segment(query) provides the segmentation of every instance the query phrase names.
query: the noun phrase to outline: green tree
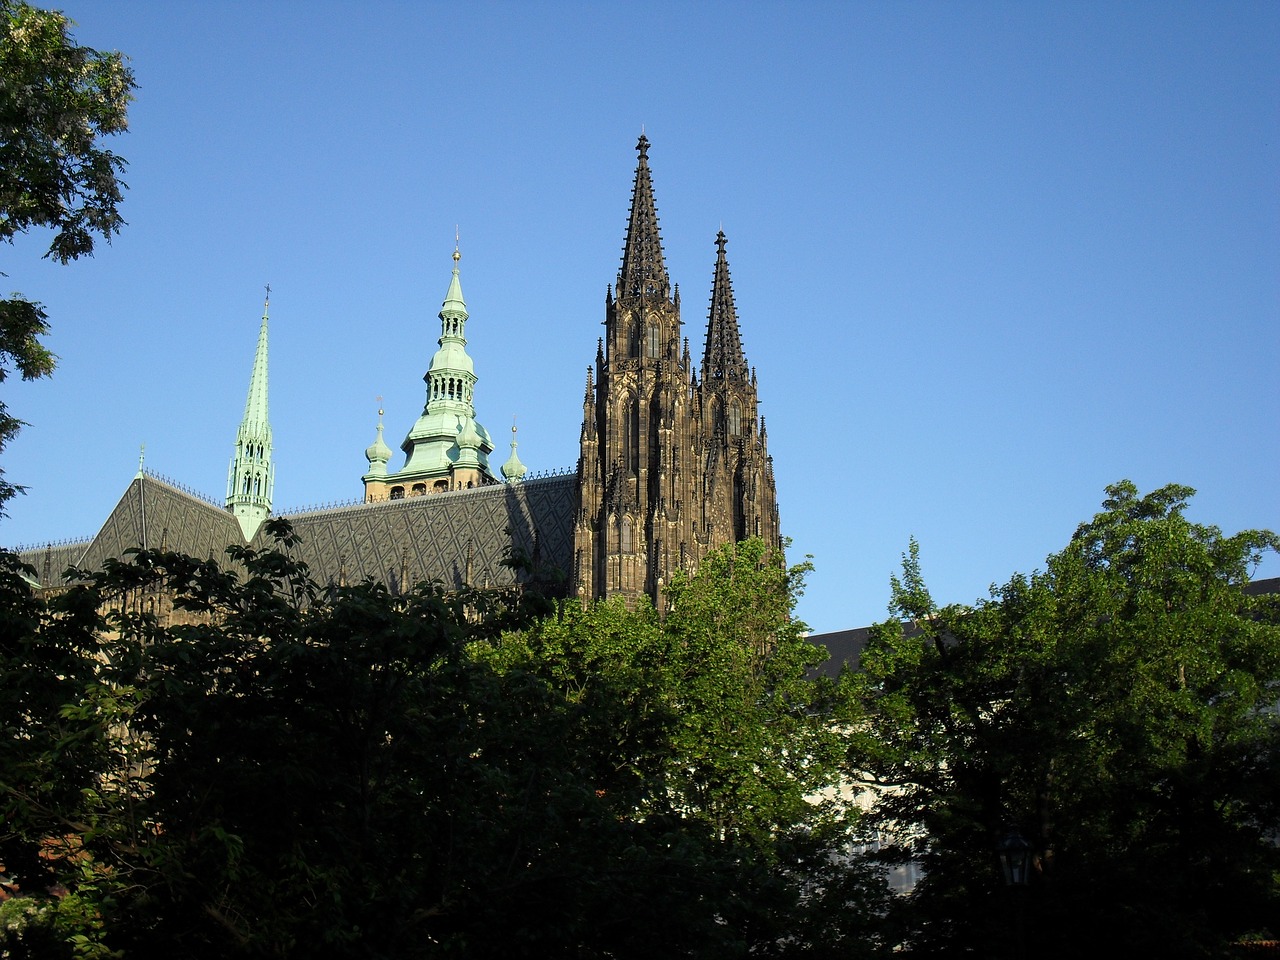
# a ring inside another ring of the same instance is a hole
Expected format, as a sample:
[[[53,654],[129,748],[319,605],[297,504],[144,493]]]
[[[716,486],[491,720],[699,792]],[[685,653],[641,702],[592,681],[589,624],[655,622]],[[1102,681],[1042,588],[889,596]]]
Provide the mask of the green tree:
[[[0,680],[7,736],[0,757],[0,858],[24,880],[6,947],[14,957],[125,956],[592,957],[819,955],[819,944],[856,956],[874,910],[876,881],[834,853],[849,835],[838,805],[805,802],[805,793],[834,782],[837,741],[819,714],[830,691],[802,677],[818,655],[790,618],[795,573],[757,542],[724,550],[673,587],[669,617],[615,603],[554,609],[527,591],[444,593],[428,583],[398,597],[377,584],[322,588],[291,557],[288,525],[272,520],[279,550],[234,550],[233,571],[175,554],[144,550],[51,599],[36,598],[14,568],[0,578],[4,641]],[[174,621],[152,612],[151,600],[176,602]]]
[[[599,948],[617,956],[864,956],[879,950],[874,928],[885,896],[881,875],[846,853],[858,829],[856,813],[841,790],[837,690],[809,675],[826,654],[805,639],[805,625],[792,616],[809,564],[787,567],[781,552],[755,539],[713,550],[692,574],[677,574],[668,588],[665,618],[644,601],[633,611],[617,599],[582,610],[573,604],[519,636],[508,636],[493,654],[504,675],[537,675],[576,713],[571,750],[583,784],[602,800],[613,825],[627,825],[646,894],[639,903],[613,888],[589,914],[609,918],[612,934]]]
[[[38,9],[18,0],[0,0],[0,239],[12,244],[16,236],[38,227],[52,230],[47,256],[63,264],[92,253],[95,235],[109,240],[124,223],[118,211],[125,185],[120,179],[126,161],[100,146],[101,138],[125,131],[134,79],[122,56],[77,45],[69,33],[70,22],[59,12]],[[0,383],[15,369],[24,380],[49,376],[56,360],[38,339],[48,331],[47,315],[41,304],[15,294],[0,302]],[[23,425],[0,400],[0,452]],[[0,468],[0,516],[6,501],[22,489],[6,481]]]
[[[1274,839],[1280,829],[1280,611],[1274,596],[1252,596],[1244,590],[1261,553],[1280,545],[1268,530],[1228,535],[1183,516],[1191,489],[1172,485],[1143,496],[1125,481],[1109,488],[1102,510],[1032,576],[1017,575],[974,606],[936,607],[924,585],[914,542],[893,588],[895,617],[874,630],[854,684],[867,712],[850,741],[855,774],[882,791],[875,815],[902,843],[896,854],[921,860],[926,874],[911,899],[898,904],[899,936],[923,953],[1009,948],[1017,909],[1026,908],[1038,955],[1076,956],[1100,950],[1138,955],[1215,956],[1241,935],[1280,930],[1279,859]],[[1036,867],[1024,904],[1009,900],[996,873],[996,845],[1012,828],[1032,842]]]

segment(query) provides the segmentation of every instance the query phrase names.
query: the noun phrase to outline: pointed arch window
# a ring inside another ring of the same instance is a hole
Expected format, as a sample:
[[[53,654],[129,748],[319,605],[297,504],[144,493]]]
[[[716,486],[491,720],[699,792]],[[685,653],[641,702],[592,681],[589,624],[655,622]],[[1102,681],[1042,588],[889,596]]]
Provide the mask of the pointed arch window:
[[[650,358],[656,358],[660,357],[660,349],[661,345],[660,336],[660,330],[658,325],[655,323],[649,325],[647,333],[647,356]]]
[[[740,403],[735,399],[730,403],[728,415],[728,430],[731,436],[741,436],[741,429],[742,413]]]
[[[627,516],[620,517],[620,549],[622,553],[629,554],[634,552],[634,547],[632,526],[631,519]]]
[[[640,452],[639,404],[637,400],[633,397],[629,401],[626,415],[627,423],[628,442],[626,447],[632,471],[639,472]]]

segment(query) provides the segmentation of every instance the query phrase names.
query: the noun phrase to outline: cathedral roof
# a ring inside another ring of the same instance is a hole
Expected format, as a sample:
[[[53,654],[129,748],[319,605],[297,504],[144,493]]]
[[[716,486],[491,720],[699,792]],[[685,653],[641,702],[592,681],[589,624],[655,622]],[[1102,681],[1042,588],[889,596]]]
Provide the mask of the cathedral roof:
[[[544,567],[570,572],[576,504],[576,475],[567,474],[508,484],[287,515],[301,541],[294,554],[310,565],[314,579],[354,582],[370,578],[398,588],[402,571],[410,584],[426,580],[440,581],[446,588],[500,586],[516,583],[516,572],[502,564],[510,547],[537,557]],[[253,546],[267,546],[265,534],[260,532]]]
[[[576,503],[576,475],[568,474],[450,493],[286,514],[300,540],[292,555],[308,564],[315,581],[356,583],[368,578],[399,589],[402,582],[439,581],[448,588],[514,585],[518,573],[503,564],[510,547],[525,552],[548,570],[570,571]],[[123,558],[127,549],[142,547],[172,550],[202,559],[213,558],[230,567],[225,552],[228,545],[245,543],[234,514],[152,475],[135,477],[95,538],[74,544],[23,550],[21,559],[35,567],[42,586],[55,585],[68,565],[100,571],[108,558]],[[250,545],[256,549],[270,549],[272,540],[261,528]]]
[[[59,548],[56,557],[47,556],[53,552],[42,547],[23,551],[22,559],[37,568],[39,581],[46,586],[60,582],[63,571],[70,566],[91,570],[101,570],[107,559],[125,557],[125,550],[141,547],[176,551],[201,559],[212,557],[224,559],[227,545],[244,543],[239,522],[230,511],[149,474],[142,473],[133,479],[93,540]]]

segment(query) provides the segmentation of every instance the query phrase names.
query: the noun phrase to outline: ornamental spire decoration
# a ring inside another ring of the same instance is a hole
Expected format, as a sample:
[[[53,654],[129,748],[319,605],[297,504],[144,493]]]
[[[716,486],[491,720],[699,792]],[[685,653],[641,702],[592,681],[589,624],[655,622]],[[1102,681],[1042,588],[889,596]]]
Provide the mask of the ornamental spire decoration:
[[[226,505],[238,520],[245,540],[250,542],[263,521],[270,515],[274,480],[274,465],[272,461],[272,438],[268,405],[268,322],[270,289],[268,285],[243,419],[237,432],[236,444],[229,467]]]
[[[515,482],[523,480],[528,470],[518,457],[516,450],[517,446],[517,427],[513,416],[513,424],[511,428],[512,437],[510,446],[511,450],[510,456],[501,469],[503,476],[507,482]]]
[[[495,482],[487,458],[494,446],[484,427],[475,419],[474,390],[477,380],[472,359],[467,352],[466,329],[469,317],[460,282],[460,250],[456,231],[453,266],[448,289],[438,315],[441,326],[437,349],[423,378],[427,386],[424,410],[400,446],[407,456],[403,467],[375,485],[370,474],[365,477],[366,499],[397,498],[485,485]]]
[[[702,369],[703,381],[748,380],[748,369],[744,358],[730,275],[725,250],[727,239],[722,229],[716,237],[717,254]]]
[[[657,213],[647,155],[649,140],[642,134],[636,146],[639,156],[634,182],[631,207],[621,267],[616,292],[619,299],[635,297],[643,293],[669,299],[670,285],[663,254]]]

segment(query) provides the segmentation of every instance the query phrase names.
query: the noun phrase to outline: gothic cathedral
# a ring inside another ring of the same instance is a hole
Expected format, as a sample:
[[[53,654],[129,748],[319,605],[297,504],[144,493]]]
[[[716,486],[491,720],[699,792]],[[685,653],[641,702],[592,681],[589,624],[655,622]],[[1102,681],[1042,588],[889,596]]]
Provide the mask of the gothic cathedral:
[[[646,593],[660,606],[663,586],[676,569],[690,570],[714,546],[754,536],[780,542],[776,489],[763,418],[759,418],[755,374],[744,358],[722,231],[716,238],[717,253],[700,381],[692,365],[688,339],[682,336],[679,287],[672,287],[665,265],[647,153],[649,142],[642,134],[621,269],[605,300],[605,336],[599,341],[594,369],[588,368],[578,472],[578,510],[574,533],[574,587],[583,602],[620,594],[630,602]]]
[[[664,587],[678,570],[691,571],[710,549],[754,535],[780,543],[776,490],[763,419],[759,417],[755,374],[744,358],[722,232],[718,235],[707,332],[699,377],[682,331],[679,293],[666,272],[647,154],[649,143],[642,135],[620,272],[605,301],[605,332],[588,373],[577,471],[529,477],[511,442],[511,456],[496,475],[489,462],[495,444],[475,416],[475,367],[467,350],[468,313],[462,292],[456,248],[450,285],[439,314],[440,334],[427,374],[425,407],[403,442],[404,466],[392,470],[379,409],[377,437],[366,453],[362,503],[284,512],[298,539],[293,551],[319,582],[383,581],[394,592],[426,580],[452,589],[498,587],[532,581],[585,602],[620,595],[630,604],[647,594],[661,610]],[[42,570],[41,584],[53,587],[66,567],[96,569],[136,547],[158,545],[194,556],[224,556],[230,545],[269,549],[275,467],[267,398],[267,311],[264,306],[248,396],[230,465],[226,500],[220,505],[139,466],[139,471],[95,538],[23,551],[23,559]],[[513,548],[532,557],[534,571],[519,573],[506,561]]]

